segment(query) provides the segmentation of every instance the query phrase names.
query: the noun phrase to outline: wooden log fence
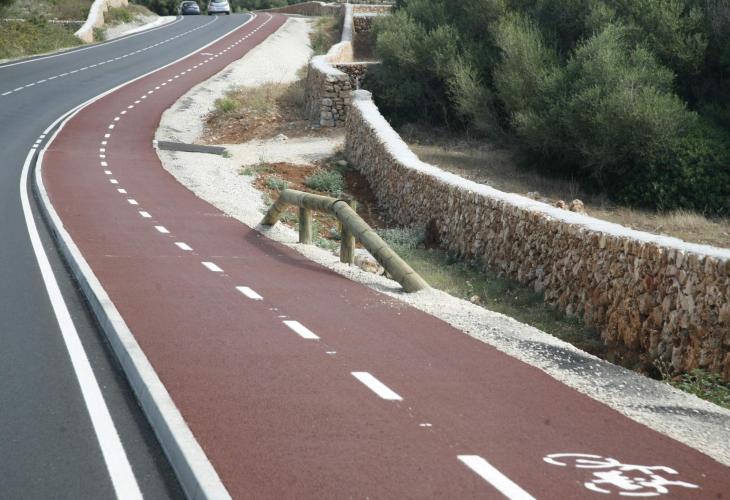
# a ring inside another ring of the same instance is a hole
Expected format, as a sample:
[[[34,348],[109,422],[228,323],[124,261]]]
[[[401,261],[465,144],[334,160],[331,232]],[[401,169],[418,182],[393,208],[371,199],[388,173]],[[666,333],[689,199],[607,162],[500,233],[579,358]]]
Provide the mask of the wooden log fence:
[[[276,223],[287,206],[295,206],[299,208],[299,243],[312,244],[312,211],[334,215],[341,223],[341,235],[340,260],[344,263],[353,264],[355,255],[355,241],[359,241],[394,280],[400,283],[406,292],[415,292],[429,287],[425,280],[412,269],[356,212],[356,205],[354,201],[323,196],[287,189],[280,193],[279,197],[270,207],[261,224],[271,226]]]

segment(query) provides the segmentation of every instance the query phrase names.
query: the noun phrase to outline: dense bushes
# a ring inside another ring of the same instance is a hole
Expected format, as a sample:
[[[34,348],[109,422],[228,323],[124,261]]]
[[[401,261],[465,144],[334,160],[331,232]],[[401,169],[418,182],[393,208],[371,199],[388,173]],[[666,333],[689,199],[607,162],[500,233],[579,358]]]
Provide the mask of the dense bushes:
[[[619,201],[662,209],[689,208],[716,214],[730,213],[730,167],[728,163],[730,120],[730,5],[724,0],[401,0],[396,14],[377,23],[377,50],[383,64],[370,81],[379,103],[394,122],[426,119],[451,126],[468,127],[491,135],[511,133],[532,157],[532,164],[541,171],[582,180],[586,187],[602,190]]]
[[[48,52],[80,44],[80,40],[73,35],[73,30],[62,24],[50,23],[41,18],[36,18],[26,21],[0,21],[0,59],[19,57]]]

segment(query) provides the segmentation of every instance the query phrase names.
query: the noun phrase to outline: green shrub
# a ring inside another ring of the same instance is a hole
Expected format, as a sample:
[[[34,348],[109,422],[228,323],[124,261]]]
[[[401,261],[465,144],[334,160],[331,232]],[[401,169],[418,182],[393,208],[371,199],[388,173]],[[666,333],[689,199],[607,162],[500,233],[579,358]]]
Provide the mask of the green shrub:
[[[53,51],[62,48],[81,44],[80,40],[74,36],[72,30],[68,29],[62,25],[53,23],[48,23],[39,18],[33,22],[26,22],[18,21],[4,22],[0,21],[0,59],[26,56]]]
[[[288,188],[289,184],[286,180],[280,178],[275,176],[271,176],[266,179],[266,186],[270,189],[280,191],[282,191]]]
[[[94,27],[93,30],[93,40],[96,42],[106,41],[106,32],[105,28],[101,27]]]
[[[104,14],[105,22],[107,24],[115,25],[116,24],[129,23],[133,21],[134,17],[128,9],[124,7],[120,7],[116,8],[112,7],[107,10]]]
[[[240,106],[239,102],[234,99],[226,97],[216,99],[214,103],[215,109],[218,113],[223,114],[228,114],[233,113],[238,110],[239,106]]]
[[[338,197],[344,190],[344,180],[341,174],[335,170],[318,170],[306,178],[304,184],[308,187],[317,191],[328,193]]]

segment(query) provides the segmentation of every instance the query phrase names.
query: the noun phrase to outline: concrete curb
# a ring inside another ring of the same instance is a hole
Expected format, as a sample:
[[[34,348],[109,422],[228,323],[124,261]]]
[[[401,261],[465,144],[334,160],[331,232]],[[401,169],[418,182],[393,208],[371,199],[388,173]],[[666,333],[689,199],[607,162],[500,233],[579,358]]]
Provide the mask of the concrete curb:
[[[43,182],[42,173],[44,154],[49,146],[64,127],[79,111],[116,90],[187,58],[215,43],[254,20],[256,16],[252,15],[249,20],[194,52],[100,94],[82,104],[54,123],[60,123],[35,161],[31,187],[50,232],[71,270],[123,369],[125,374],[177,477],[187,497],[191,499],[231,499],[230,495],[163,384],[119,312],[64,226],[51,202]]]

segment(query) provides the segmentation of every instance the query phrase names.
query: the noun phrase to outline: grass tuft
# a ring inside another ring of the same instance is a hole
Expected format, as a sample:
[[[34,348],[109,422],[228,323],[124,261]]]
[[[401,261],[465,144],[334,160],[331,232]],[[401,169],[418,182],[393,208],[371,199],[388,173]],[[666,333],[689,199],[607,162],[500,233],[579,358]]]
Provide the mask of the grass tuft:
[[[334,196],[339,196],[344,190],[345,186],[343,177],[337,170],[328,170],[320,169],[305,179],[305,185],[311,189],[322,192],[328,193]]]

